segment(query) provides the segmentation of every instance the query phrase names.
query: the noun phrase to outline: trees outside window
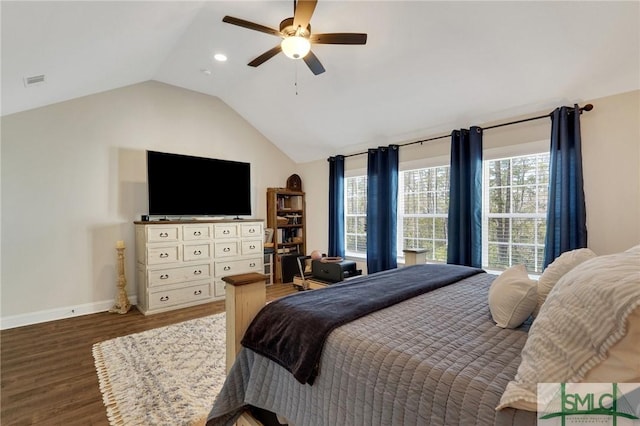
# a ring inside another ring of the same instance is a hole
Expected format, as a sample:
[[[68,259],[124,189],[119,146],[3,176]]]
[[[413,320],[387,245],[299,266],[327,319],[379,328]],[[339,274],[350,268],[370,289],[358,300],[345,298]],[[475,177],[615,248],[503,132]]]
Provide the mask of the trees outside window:
[[[345,248],[346,254],[361,256],[366,254],[366,222],[367,200],[367,176],[345,177],[345,218],[346,222],[345,227]]]
[[[525,264],[529,273],[542,273],[544,258],[544,244],[546,229],[546,210],[547,202],[549,157],[547,153],[484,161],[483,210],[483,267],[493,270],[503,270],[515,264]]]
[[[446,262],[447,254],[447,225],[449,194],[449,166],[443,166],[404,171],[399,174],[399,188],[398,234],[402,240],[398,243],[399,257],[404,249],[420,248],[427,250],[427,259],[431,261]]]

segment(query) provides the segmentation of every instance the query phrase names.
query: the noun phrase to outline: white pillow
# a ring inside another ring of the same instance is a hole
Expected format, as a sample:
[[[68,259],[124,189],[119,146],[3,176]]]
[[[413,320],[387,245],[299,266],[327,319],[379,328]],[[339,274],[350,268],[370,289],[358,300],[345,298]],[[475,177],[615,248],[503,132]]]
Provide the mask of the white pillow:
[[[635,246],[631,248],[630,247],[627,251],[626,249],[626,252],[640,252],[640,244]]]
[[[596,254],[591,250],[587,248],[583,248],[566,252],[562,254],[551,263],[543,272],[538,281],[537,288],[537,304],[533,312],[534,319],[537,316],[549,293],[558,281],[561,278],[575,267],[585,261],[596,257]]]
[[[637,307],[627,320],[627,331],[625,336],[608,350],[607,358],[587,372],[586,376],[580,381],[587,383],[640,383],[640,347],[637,342],[640,342],[640,307]],[[529,411],[538,411],[538,406],[537,402],[530,402],[524,398],[512,400],[507,406],[514,408]],[[519,392],[513,381],[508,388],[514,393]]]
[[[527,340],[521,354],[522,360],[515,377],[507,386],[497,409],[509,407],[525,409],[535,406],[537,397],[536,388],[538,383],[582,382],[586,377],[594,378],[587,373],[611,355],[611,350],[626,349],[626,344],[621,347],[614,346],[625,338],[631,328],[627,323],[633,321],[632,313],[640,306],[640,250],[605,256],[600,256],[584,262],[563,276],[553,289],[538,316],[530,328]],[[628,375],[616,377],[635,377],[634,371],[627,371]],[[638,345],[634,341],[635,354],[640,356]],[[633,330],[630,339],[635,339]]]
[[[494,280],[490,288],[488,301],[491,314],[493,319],[499,327],[506,328],[517,328],[532,314],[537,302],[537,291],[536,282],[528,277],[525,265],[515,265],[505,271]]]
[[[611,347],[607,354],[607,358],[588,372],[582,382],[595,383],[625,382],[640,383],[640,307],[637,307],[627,320],[627,331],[624,338]]]

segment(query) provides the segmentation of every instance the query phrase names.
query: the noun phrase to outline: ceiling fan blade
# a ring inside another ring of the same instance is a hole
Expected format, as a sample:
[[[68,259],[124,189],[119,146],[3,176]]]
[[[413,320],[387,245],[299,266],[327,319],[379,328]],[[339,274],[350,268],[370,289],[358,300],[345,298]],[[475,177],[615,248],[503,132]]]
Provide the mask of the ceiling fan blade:
[[[295,3],[294,14],[294,20],[293,24],[294,28],[300,27],[305,30],[309,24],[317,3],[317,0],[299,0]]]
[[[325,69],[313,52],[309,51],[307,55],[303,58],[304,61],[315,76],[325,72]]]
[[[278,45],[277,46],[262,54],[253,60],[249,63],[248,64],[249,66],[256,67],[260,65],[273,57],[280,52],[281,52],[281,47],[282,46]]]
[[[312,34],[310,38],[311,43],[322,44],[332,44],[355,45],[362,45],[366,44],[367,38],[367,34],[363,33],[329,33],[325,34]]]
[[[235,25],[253,30],[258,31],[277,36],[281,37],[281,33],[278,30],[271,28],[258,24],[241,19],[228,16],[223,17],[223,22],[228,23]]]

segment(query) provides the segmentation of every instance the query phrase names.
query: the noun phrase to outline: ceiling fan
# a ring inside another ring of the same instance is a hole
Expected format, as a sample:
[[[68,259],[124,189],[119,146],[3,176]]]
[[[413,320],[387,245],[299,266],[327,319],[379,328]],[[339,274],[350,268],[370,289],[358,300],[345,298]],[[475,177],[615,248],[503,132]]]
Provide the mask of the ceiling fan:
[[[366,44],[367,34],[363,33],[338,33],[316,34],[311,33],[310,20],[318,0],[294,0],[294,16],[282,20],[278,30],[231,16],[224,16],[223,22],[281,37],[281,43],[275,47],[265,52],[248,63],[249,66],[256,67],[262,64],[282,51],[287,56],[293,59],[303,59],[311,71],[316,75],[323,73],[325,69],[317,57],[310,49],[312,44],[327,44],[360,45]]]

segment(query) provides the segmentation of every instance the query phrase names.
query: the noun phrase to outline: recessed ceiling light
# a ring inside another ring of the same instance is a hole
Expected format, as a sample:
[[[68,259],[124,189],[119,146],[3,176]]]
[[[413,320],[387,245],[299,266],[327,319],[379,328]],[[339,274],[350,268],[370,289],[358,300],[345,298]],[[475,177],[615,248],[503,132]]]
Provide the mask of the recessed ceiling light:
[[[214,59],[218,61],[223,62],[227,60],[227,56],[221,53],[218,53],[214,55]]]

